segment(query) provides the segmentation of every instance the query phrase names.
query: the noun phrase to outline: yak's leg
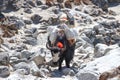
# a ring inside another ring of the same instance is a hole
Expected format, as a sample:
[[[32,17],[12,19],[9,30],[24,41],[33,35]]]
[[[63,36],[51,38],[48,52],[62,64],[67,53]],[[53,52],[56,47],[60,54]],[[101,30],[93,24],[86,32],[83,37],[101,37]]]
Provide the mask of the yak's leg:
[[[62,68],[62,63],[64,59],[64,56],[61,56],[59,60],[59,70],[63,69]]]
[[[69,68],[70,68],[70,63],[71,59],[65,58],[66,67]]]
[[[70,63],[74,56],[75,46],[75,44],[74,44],[67,50],[65,58],[66,66],[68,68],[70,68]]]

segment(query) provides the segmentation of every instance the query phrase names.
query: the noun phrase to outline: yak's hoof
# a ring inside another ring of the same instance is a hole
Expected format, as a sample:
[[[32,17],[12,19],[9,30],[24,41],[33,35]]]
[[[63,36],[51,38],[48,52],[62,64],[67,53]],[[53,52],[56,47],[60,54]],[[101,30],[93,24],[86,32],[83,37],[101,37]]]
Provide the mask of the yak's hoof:
[[[62,69],[63,68],[59,67],[58,70],[61,71]]]

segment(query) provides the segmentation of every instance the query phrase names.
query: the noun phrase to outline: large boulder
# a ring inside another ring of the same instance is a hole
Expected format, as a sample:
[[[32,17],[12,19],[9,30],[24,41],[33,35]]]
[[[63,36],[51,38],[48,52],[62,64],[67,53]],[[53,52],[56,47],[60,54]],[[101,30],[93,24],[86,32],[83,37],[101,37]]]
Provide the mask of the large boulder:
[[[119,59],[120,55],[119,51],[120,53],[120,48],[115,48],[117,49],[114,49],[108,52],[108,55],[98,58],[91,62],[81,65],[80,69],[76,76],[77,76],[78,80],[99,80],[100,75],[104,73],[105,72],[109,71],[116,68],[120,65],[120,57]],[[111,74],[113,75],[109,75],[108,73],[109,78],[110,77],[114,76],[114,73]],[[87,75],[89,76],[86,76]]]

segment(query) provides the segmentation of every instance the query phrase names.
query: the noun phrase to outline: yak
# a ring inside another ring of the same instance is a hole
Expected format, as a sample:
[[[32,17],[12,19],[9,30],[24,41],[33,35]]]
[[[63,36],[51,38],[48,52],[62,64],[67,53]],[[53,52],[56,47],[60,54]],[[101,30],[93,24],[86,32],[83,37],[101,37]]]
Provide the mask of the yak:
[[[58,57],[59,58],[54,61],[53,59],[53,61],[54,64],[58,64],[59,67],[58,70],[62,70],[62,64],[64,59],[65,61],[67,69],[68,68],[70,68],[70,63],[74,56],[75,44],[75,43],[71,45],[70,44],[66,37],[65,33],[63,30],[59,32],[59,35],[58,33],[54,44],[55,45],[51,44],[51,43],[49,39],[49,35],[48,37],[48,41],[46,45],[46,47],[50,50],[51,50],[52,57]],[[56,58],[52,58],[54,59]]]

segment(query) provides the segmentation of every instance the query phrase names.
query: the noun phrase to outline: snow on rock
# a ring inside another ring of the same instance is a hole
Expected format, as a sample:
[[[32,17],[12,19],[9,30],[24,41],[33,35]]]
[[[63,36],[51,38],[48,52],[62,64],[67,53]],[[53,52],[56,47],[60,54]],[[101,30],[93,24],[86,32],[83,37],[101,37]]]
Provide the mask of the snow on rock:
[[[120,53],[120,48],[115,48],[117,49],[114,49],[107,53],[110,54],[96,59],[93,61],[86,64],[85,67],[81,68],[80,69],[76,76],[77,76],[78,80],[99,80],[100,73],[101,74],[104,72],[108,71],[117,67],[120,65],[120,57],[119,59],[120,55],[119,51]],[[86,79],[86,76],[82,76],[83,74],[86,75],[88,75]]]

